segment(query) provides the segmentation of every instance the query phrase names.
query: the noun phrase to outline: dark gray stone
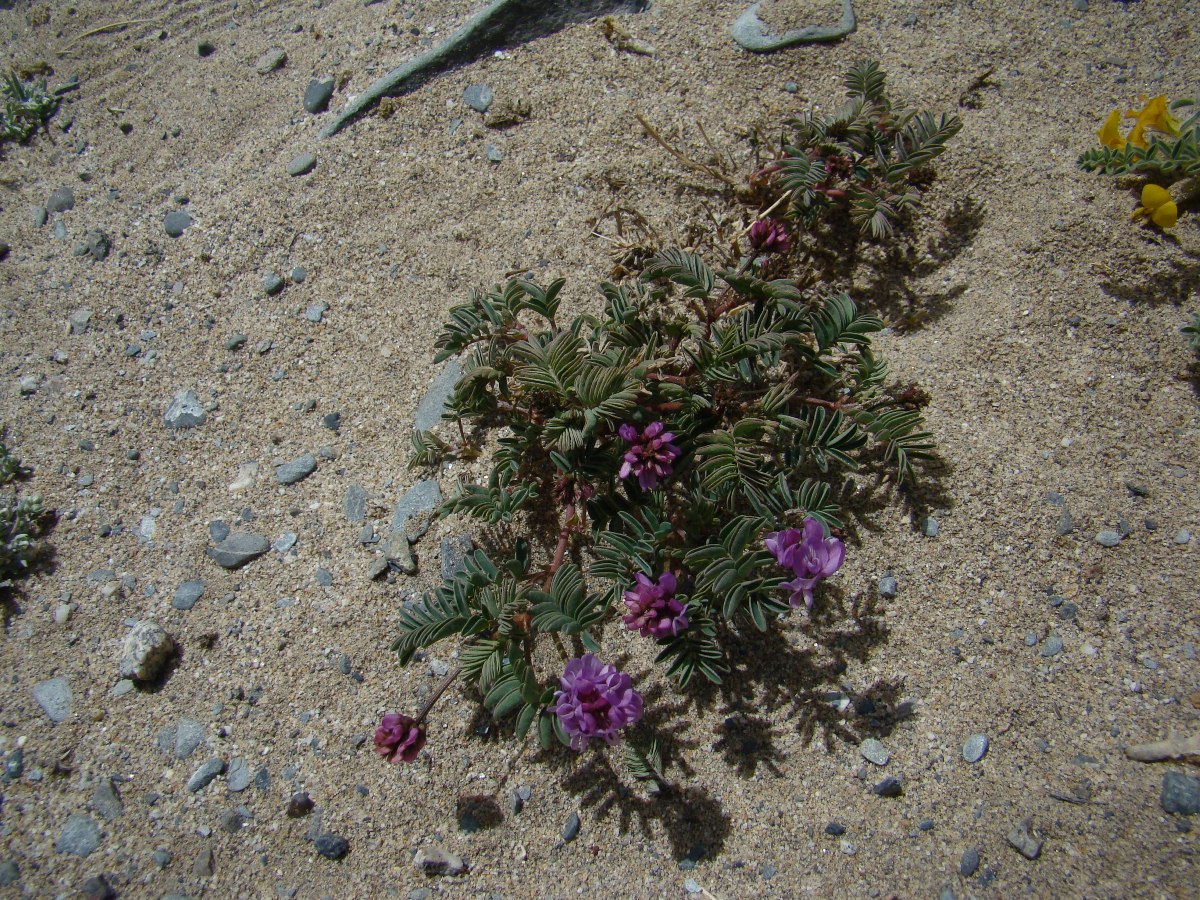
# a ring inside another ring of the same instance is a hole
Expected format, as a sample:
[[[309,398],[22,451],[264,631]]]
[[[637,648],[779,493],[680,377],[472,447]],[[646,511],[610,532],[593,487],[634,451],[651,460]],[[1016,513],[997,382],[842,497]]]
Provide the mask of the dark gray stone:
[[[203,789],[225,770],[225,762],[219,758],[212,758],[200,766],[189,779],[186,786],[189,792],[195,793]]]
[[[394,508],[391,521],[392,533],[405,533],[413,540],[414,534],[406,527],[409,520],[421,513],[435,510],[441,505],[443,498],[438,481],[426,479],[415,484],[403,495]]]
[[[87,251],[97,261],[102,261],[107,257],[111,249],[111,240],[103,230],[93,229],[87,233],[85,240]]]
[[[204,848],[198,853],[193,862],[192,871],[193,875],[203,878],[209,877],[213,874],[214,870],[215,861],[213,852],[211,848]]]
[[[827,835],[837,837],[844,835],[846,831],[846,827],[840,823],[835,821],[827,824],[824,830]]]
[[[898,589],[898,584],[897,580],[890,572],[879,579],[877,587],[879,594],[884,597],[891,598],[896,596]]]
[[[1162,783],[1161,804],[1165,812],[1188,816],[1200,814],[1200,778],[1176,770],[1164,774]]]
[[[230,834],[237,834],[245,824],[247,817],[239,810],[235,809],[225,811],[220,818],[220,825],[223,830]]]
[[[493,144],[487,144],[485,148],[485,156],[489,162],[496,164],[500,163],[504,157],[502,149]]]
[[[317,461],[311,453],[307,453],[277,467],[276,476],[278,483],[285,485],[291,485],[303,480],[313,473],[317,467]]]
[[[463,102],[471,108],[480,113],[486,113],[494,101],[494,92],[489,86],[482,84],[476,84],[465,88],[463,95]]]
[[[349,852],[349,843],[344,837],[326,833],[318,836],[314,843],[317,852],[325,858],[336,861],[341,859]]]
[[[167,235],[173,238],[179,237],[193,224],[193,220],[187,212],[180,210],[176,210],[166,214],[163,221],[164,230]]]
[[[272,296],[282,291],[284,287],[284,281],[276,272],[269,272],[262,278],[262,286],[263,290],[267,295]]]
[[[101,817],[110,822],[119,817],[123,811],[123,804],[112,778],[102,778],[96,787],[91,800],[92,807]]]
[[[364,521],[366,517],[368,496],[365,490],[358,484],[351,484],[347,489],[343,504],[343,510],[348,522],[356,523]]]
[[[65,212],[73,209],[75,205],[75,196],[73,190],[69,187],[61,187],[54,190],[50,195],[46,205],[48,210],[55,213]]]
[[[190,580],[180,584],[176,590],[172,602],[172,607],[178,610],[190,610],[204,593],[206,585],[205,580]]]
[[[577,812],[572,812],[565,825],[562,832],[562,838],[564,842],[569,843],[576,839],[581,829],[581,821]]]
[[[440,547],[440,570],[443,580],[448,580],[465,568],[465,556],[473,551],[474,547],[472,538],[466,534],[445,536],[442,541]]]
[[[83,857],[87,857],[100,846],[101,836],[101,830],[97,823],[87,816],[75,812],[68,819],[54,845],[56,852]]]
[[[431,430],[439,424],[447,401],[452,394],[455,386],[463,374],[460,362],[456,359],[448,362],[442,370],[433,380],[419,404],[414,419],[414,429],[418,431]]]
[[[312,114],[318,114],[326,110],[334,91],[335,83],[332,77],[322,79],[314,78],[310,81],[304,93],[303,104],[305,110]]]
[[[238,532],[231,535],[213,547],[206,550],[206,554],[220,566],[227,569],[237,569],[267,552],[271,546],[268,538],[260,534],[245,532]]]
[[[11,782],[20,779],[24,771],[24,753],[22,748],[16,748],[9,754],[5,760],[3,777],[5,782]]]
[[[980,862],[980,855],[977,849],[972,848],[965,851],[962,855],[959,866],[959,875],[965,878],[969,878],[973,876],[978,869]]]
[[[901,779],[897,777],[887,777],[873,787],[872,792],[878,796],[888,798],[895,798],[903,795],[903,784]]]
[[[164,415],[164,422],[167,427],[179,429],[195,427],[203,424],[206,420],[206,413],[196,393],[191,390],[181,390],[175,394]]]
[[[251,775],[248,762],[242,756],[231,760],[226,773],[226,787],[231,792],[240,792],[248,787],[251,781]]]
[[[32,220],[34,227],[39,228],[44,227],[48,219],[48,211],[46,207],[40,206],[33,207]]]
[[[216,544],[226,539],[230,533],[230,529],[228,525],[222,521],[215,520],[209,524],[208,529],[211,538]]]
[[[20,877],[20,873],[18,865],[13,860],[6,860],[0,863],[0,886],[9,886],[17,882]]]
[[[1052,658],[1062,652],[1063,648],[1063,642],[1060,636],[1052,632],[1046,639],[1040,651],[1041,656],[1047,658]]]
[[[288,162],[287,171],[290,176],[295,177],[301,176],[310,172],[315,166],[317,161],[315,155],[309,152],[305,152],[294,157]]]
[[[67,679],[60,676],[37,684],[33,687],[32,692],[34,699],[54,724],[59,724],[70,718],[73,695]]]
[[[169,752],[179,759],[184,759],[188,757],[203,743],[205,732],[204,725],[195,720],[185,717],[181,717],[174,728],[165,730],[164,734],[170,733],[171,739]]]

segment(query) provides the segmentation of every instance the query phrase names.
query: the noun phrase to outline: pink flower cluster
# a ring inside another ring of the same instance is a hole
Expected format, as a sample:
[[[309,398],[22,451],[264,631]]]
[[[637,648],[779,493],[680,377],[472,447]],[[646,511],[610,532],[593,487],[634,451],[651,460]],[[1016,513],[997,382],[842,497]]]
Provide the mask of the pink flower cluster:
[[[685,606],[675,598],[677,583],[673,574],[665,571],[655,583],[642,573],[635,575],[636,585],[632,590],[624,591],[624,601],[630,612],[622,618],[625,625],[631,630],[640,632],[643,636],[658,639],[676,636],[689,626]]]
[[[759,253],[769,254],[771,253],[786,254],[790,248],[790,236],[783,224],[772,219],[761,219],[754,222],[749,231],[750,246]]]
[[[583,751],[591,738],[599,738],[610,746],[616,743],[618,730],[639,720],[643,712],[643,698],[633,687],[630,677],[609,664],[603,664],[593,654],[588,653],[567,663],[560,681],[561,689],[555,693],[554,710],[573,750]]]
[[[647,426],[640,434],[635,426],[628,424],[621,425],[618,432],[620,437],[632,445],[625,455],[618,476],[623,479],[633,475],[637,477],[640,487],[644,490],[653,490],[660,480],[670,475],[673,470],[673,463],[683,452],[671,442],[676,437],[672,432],[665,432],[665,426],[660,420]]]
[[[391,713],[384,716],[374,735],[374,747],[376,753],[389,762],[413,762],[426,742],[426,735],[423,727],[412,718],[403,714]]]
[[[772,553],[779,565],[792,570],[794,578],[791,582],[785,582],[782,587],[791,591],[789,602],[792,607],[799,607],[801,600],[810,611],[814,604],[813,589],[820,580],[834,574],[842,565],[845,555],[845,545],[840,539],[826,536],[821,522],[811,516],[804,520],[802,530],[790,528],[766,535],[764,542],[766,549]]]

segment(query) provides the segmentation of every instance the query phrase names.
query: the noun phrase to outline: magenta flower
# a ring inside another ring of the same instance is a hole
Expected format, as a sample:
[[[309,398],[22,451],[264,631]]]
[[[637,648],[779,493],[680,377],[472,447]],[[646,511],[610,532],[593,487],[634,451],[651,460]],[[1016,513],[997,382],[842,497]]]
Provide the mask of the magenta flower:
[[[644,636],[658,639],[676,636],[689,626],[685,606],[674,597],[677,585],[675,577],[669,572],[664,572],[655,583],[641,573],[636,574],[636,585],[634,589],[624,592],[624,601],[630,612],[622,618],[629,630],[638,631]]]
[[[647,426],[640,435],[634,425],[624,423],[619,429],[619,436],[633,445],[625,454],[618,476],[623,479],[635,474],[642,490],[651,490],[657,486],[659,480],[671,474],[674,460],[681,456],[681,450],[671,442],[675,437],[674,433],[664,431],[665,426],[660,420]]]
[[[426,743],[426,735],[423,727],[412,718],[402,714],[392,713],[384,716],[374,735],[375,752],[389,762],[412,762]]]
[[[814,602],[813,589],[820,580],[834,574],[842,565],[845,555],[845,545],[841,540],[831,537],[826,538],[822,524],[812,516],[804,520],[803,529],[787,529],[766,535],[763,544],[781,566],[791,569],[795,579],[780,586],[791,591],[789,602],[792,607],[799,607],[801,600],[811,610]]]
[[[614,666],[601,663],[593,654],[588,653],[567,663],[560,681],[562,689],[555,693],[554,709],[564,732],[568,735],[572,749],[582,752],[591,738],[599,738],[611,745],[616,742],[618,729],[640,720],[643,710],[643,698],[633,687],[629,676],[617,670]]]
[[[761,253],[767,254],[772,253],[786,254],[790,248],[790,236],[783,224],[771,219],[762,219],[754,222],[749,231],[749,237],[752,248]]]

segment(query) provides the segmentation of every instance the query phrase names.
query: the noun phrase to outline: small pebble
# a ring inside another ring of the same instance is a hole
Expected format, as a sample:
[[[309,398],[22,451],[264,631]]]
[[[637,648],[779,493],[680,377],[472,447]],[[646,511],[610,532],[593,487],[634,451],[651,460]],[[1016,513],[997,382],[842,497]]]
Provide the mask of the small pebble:
[[[898,587],[898,583],[896,578],[891,573],[887,573],[878,580],[878,592],[882,597],[891,598],[897,596]]]
[[[840,836],[846,833],[846,827],[838,822],[834,821],[827,824],[824,830],[827,835],[834,836]]]
[[[262,278],[262,289],[267,295],[272,296],[283,290],[284,282],[282,278],[275,272],[269,272]]]
[[[862,742],[859,749],[863,758],[878,766],[886,766],[890,759],[890,753],[882,743],[876,739],[872,738],[868,738]]]
[[[494,93],[489,86],[481,84],[475,84],[465,89],[463,95],[463,102],[471,108],[480,113],[486,113],[494,100]]]
[[[485,156],[491,163],[496,164],[500,163],[503,159],[503,152],[500,148],[493,144],[488,144],[485,148]]]
[[[1025,819],[1012,828],[1007,836],[1008,843],[1028,860],[1036,860],[1040,855],[1044,843],[1036,839],[1031,833],[1031,820]]]
[[[294,267],[290,274],[291,279],[295,284],[303,283],[307,277],[307,273],[305,269],[301,267]]]
[[[562,838],[564,842],[569,843],[575,840],[580,831],[581,825],[581,821],[577,812],[573,812],[566,822],[562,832]]]
[[[193,223],[191,216],[186,212],[178,210],[170,212],[166,215],[163,221],[164,230],[167,235],[173,238],[180,237]]]
[[[329,860],[341,860],[349,851],[349,842],[343,837],[331,834],[320,834],[314,843],[318,853]]]
[[[873,787],[872,792],[878,796],[888,798],[894,798],[903,795],[903,787],[901,779],[894,777],[887,777]]]
[[[1062,652],[1064,645],[1060,636],[1052,632],[1047,638],[1043,644],[1041,650],[1039,651],[1041,656],[1047,658],[1051,658]]]
[[[989,748],[989,742],[987,736],[983,734],[974,734],[967,738],[962,747],[962,756],[965,761],[973,764],[982,760],[987,753]]]
[[[287,171],[290,176],[295,177],[304,175],[311,171],[315,166],[317,161],[314,154],[306,152],[292,158],[288,164]]]
[[[265,75],[285,65],[288,58],[286,51],[281,48],[271,48],[259,57],[255,64],[255,69],[258,74]]]
[[[306,111],[312,114],[318,114],[326,110],[334,91],[335,83],[332,77],[322,79],[314,78],[310,81],[305,91],[303,99],[303,105]]]
[[[1189,543],[1192,536],[1190,531],[1186,529],[1181,529],[1173,536],[1174,543],[1178,545],[1185,545]]]
[[[1105,547],[1111,548],[1119,544],[1122,539],[1121,534],[1113,530],[1105,530],[1098,533],[1095,538],[1095,541]]]
[[[965,851],[962,855],[959,866],[959,875],[965,878],[969,878],[973,876],[978,869],[980,862],[980,855],[977,849],[972,848]]]

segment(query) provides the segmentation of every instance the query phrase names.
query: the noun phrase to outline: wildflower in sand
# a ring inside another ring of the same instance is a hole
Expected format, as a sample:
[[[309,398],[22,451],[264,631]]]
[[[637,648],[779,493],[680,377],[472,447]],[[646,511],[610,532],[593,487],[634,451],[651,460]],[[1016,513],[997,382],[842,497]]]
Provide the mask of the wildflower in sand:
[[[1147,100],[1142,110],[1127,110],[1123,118],[1119,110],[1112,110],[1097,134],[1103,147],[1119,150],[1130,144],[1143,149],[1149,146],[1144,132],[1148,129],[1176,138],[1180,137],[1180,123],[1169,113],[1166,95],[1160,95]],[[1135,119],[1133,127],[1127,136],[1122,136],[1120,128],[1122,118]]]
[[[589,653],[568,662],[560,679],[561,689],[555,693],[554,710],[573,750],[583,751],[591,738],[599,738],[610,745],[616,743],[618,730],[639,720],[643,712],[643,698],[633,687],[629,676],[617,670],[614,666],[601,663],[593,654]]]
[[[772,219],[761,219],[754,222],[750,228],[749,235],[751,246],[760,253],[773,253],[786,254],[790,248],[790,237],[784,225]]]
[[[689,626],[685,606],[675,598],[677,583],[673,574],[665,572],[654,582],[640,572],[635,576],[636,588],[624,592],[624,601],[630,612],[623,617],[624,624],[631,630],[640,632],[644,636],[658,639],[676,636]]]
[[[402,714],[392,713],[384,716],[374,735],[375,752],[389,762],[412,762],[426,743],[426,735],[424,729],[415,719]]]
[[[633,475],[637,477],[640,487],[644,490],[651,490],[656,487],[660,479],[667,477],[673,470],[673,463],[681,454],[681,450],[671,442],[676,435],[665,431],[665,426],[660,420],[646,426],[640,436],[635,426],[624,423],[619,429],[620,437],[633,445],[624,455],[619,477],[623,479]]]
[[[1148,219],[1161,228],[1171,228],[1177,223],[1178,209],[1169,192],[1160,186],[1152,184],[1146,184],[1142,190],[1141,201],[1142,205],[1134,211],[1132,218],[1136,220]]]
[[[768,534],[763,543],[780,565],[791,570],[795,579],[780,586],[792,592],[789,600],[791,607],[799,607],[801,600],[810,611],[814,603],[813,590],[819,581],[834,574],[842,565],[845,555],[845,545],[840,539],[825,536],[823,525],[814,517],[806,517],[802,529],[788,529]]]

